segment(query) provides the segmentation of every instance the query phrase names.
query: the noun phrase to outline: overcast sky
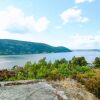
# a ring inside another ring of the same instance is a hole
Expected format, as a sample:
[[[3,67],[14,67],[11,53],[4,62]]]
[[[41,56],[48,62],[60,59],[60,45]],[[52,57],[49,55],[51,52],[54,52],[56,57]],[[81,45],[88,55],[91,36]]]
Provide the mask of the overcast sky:
[[[71,49],[91,49],[95,48],[100,49],[100,4],[100,0],[0,0],[0,39],[12,39],[29,41],[46,43],[55,46],[63,46],[67,47]]]

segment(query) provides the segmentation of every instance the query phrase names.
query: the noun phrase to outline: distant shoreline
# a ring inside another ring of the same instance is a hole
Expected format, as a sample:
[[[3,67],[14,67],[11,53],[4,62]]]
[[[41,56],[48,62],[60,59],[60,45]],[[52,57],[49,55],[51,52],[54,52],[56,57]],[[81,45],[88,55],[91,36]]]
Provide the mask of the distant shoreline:
[[[55,54],[60,53],[70,53],[68,52],[45,52],[43,53],[37,53],[25,54],[0,54],[0,56],[7,56],[12,55],[10,56],[17,55],[32,55],[37,54],[35,55],[44,54],[53,54],[57,53]],[[74,51],[69,51],[72,52]]]
[[[71,50],[74,51],[95,51],[100,52],[100,50],[98,49],[78,49],[76,50]]]

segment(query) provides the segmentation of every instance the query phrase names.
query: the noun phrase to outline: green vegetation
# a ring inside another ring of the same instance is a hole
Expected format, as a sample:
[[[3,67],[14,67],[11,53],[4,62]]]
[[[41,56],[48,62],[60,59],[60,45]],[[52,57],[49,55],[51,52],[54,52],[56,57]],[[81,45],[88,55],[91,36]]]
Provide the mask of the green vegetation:
[[[23,41],[12,40],[4,39],[0,39],[0,55],[12,55],[17,54],[15,55],[22,54],[26,54],[41,53],[47,53],[56,52],[54,53],[59,52],[68,52],[72,51],[67,48],[63,47],[55,47],[42,43],[27,42]]]
[[[88,64],[84,57],[73,57],[72,60],[68,61],[65,59],[64,58],[59,60],[55,60],[54,62],[50,62],[50,61],[48,62],[47,63],[46,58],[44,58],[38,61],[38,63],[27,62],[24,66],[25,67],[14,66],[11,70],[7,71],[9,70],[4,70],[0,71],[0,79],[1,81],[6,80],[20,80],[35,79],[39,79],[56,80],[62,80],[68,77],[72,78],[78,81],[84,85],[85,85],[88,90],[93,93],[100,98],[100,67],[100,58],[98,57],[97,56],[93,62],[93,63],[95,66],[90,68],[89,66],[88,68]]]
[[[96,57],[94,62],[92,63],[96,66],[94,67],[99,67],[100,65],[100,58],[98,57]]]
[[[86,71],[88,72],[82,73],[77,73],[74,77],[74,79],[78,80],[80,82],[84,85],[85,85],[85,86],[90,92],[94,94],[98,97],[100,98],[100,68],[93,68],[93,69]]]

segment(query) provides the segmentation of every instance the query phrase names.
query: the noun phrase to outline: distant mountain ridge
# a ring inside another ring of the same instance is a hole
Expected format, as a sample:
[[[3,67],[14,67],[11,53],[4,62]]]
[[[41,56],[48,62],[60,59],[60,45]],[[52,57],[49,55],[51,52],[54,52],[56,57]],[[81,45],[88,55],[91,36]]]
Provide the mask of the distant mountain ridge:
[[[74,50],[71,51],[96,51],[100,52],[100,49],[78,49]]]
[[[71,52],[71,50],[67,48],[61,46],[57,47],[54,47],[47,44],[43,43],[29,42],[16,40],[6,39],[0,39],[0,55],[8,55],[23,54],[29,54],[44,53],[48,53],[55,52],[53,53],[62,52]]]

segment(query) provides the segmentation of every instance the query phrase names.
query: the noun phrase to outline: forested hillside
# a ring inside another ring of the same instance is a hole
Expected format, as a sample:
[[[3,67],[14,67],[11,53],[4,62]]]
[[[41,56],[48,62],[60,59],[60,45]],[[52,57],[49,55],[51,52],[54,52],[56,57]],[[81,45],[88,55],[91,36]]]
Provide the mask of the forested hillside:
[[[69,48],[61,47],[55,47],[42,43],[29,42],[23,41],[14,40],[4,39],[0,39],[0,55],[6,55],[21,54],[26,54],[41,53],[47,53],[56,52],[54,53],[59,52],[69,52],[72,50],[67,49]]]

